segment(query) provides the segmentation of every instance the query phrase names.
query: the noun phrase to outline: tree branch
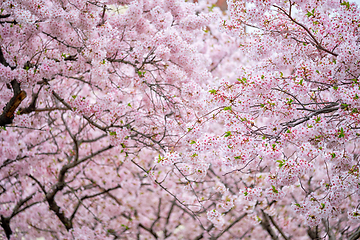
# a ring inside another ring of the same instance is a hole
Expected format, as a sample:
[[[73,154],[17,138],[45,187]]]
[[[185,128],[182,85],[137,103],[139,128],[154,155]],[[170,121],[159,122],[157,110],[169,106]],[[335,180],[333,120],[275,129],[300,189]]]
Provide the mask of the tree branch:
[[[10,218],[7,218],[2,215],[1,216],[1,226],[4,230],[5,234],[8,240],[11,236],[13,232],[12,231],[10,225]]]
[[[216,236],[210,239],[214,239],[215,240],[219,238],[220,237],[232,227],[237,223],[242,220],[246,215],[247,217],[247,213],[245,213],[243,214],[236,219],[228,226],[220,233]]]
[[[271,227],[270,222],[269,222],[267,214],[261,209],[262,215],[263,215],[263,219],[261,221],[261,223],[260,223],[264,230],[266,230],[270,236],[272,240],[278,240],[278,238],[274,231]]]
[[[348,239],[349,240],[355,240],[360,238],[360,227],[359,227],[355,230],[356,231],[352,233]]]
[[[21,90],[20,88],[20,84],[15,80],[14,79],[11,83],[14,93],[13,97],[10,100],[6,105],[3,110],[3,112],[0,116],[0,126],[4,126],[13,122],[14,117],[14,113],[15,111],[21,103],[26,97],[26,92]],[[0,60],[1,62],[1,58],[0,56]]]

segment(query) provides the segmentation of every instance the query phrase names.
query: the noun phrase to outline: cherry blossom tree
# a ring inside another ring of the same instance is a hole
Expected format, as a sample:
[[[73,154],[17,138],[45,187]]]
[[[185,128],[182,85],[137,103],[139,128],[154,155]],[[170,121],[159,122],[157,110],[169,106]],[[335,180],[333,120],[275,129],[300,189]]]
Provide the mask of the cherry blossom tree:
[[[240,238],[248,234],[251,238],[292,239],[356,239],[360,236],[359,219],[360,206],[359,191],[359,93],[359,10],[356,4],[343,1],[237,1],[228,0],[230,18],[224,20],[222,24],[226,32],[242,39],[239,46],[246,61],[240,62],[232,74],[226,74],[227,65],[234,63],[234,59],[222,63],[213,74],[220,79],[209,85],[207,106],[208,113],[201,116],[174,148],[174,165],[186,164],[202,173],[206,168],[209,174],[203,174],[203,184],[208,179],[216,182],[218,197],[217,204],[208,211],[208,218],[218,229],[210,233],[215,238],[226,231],[227,237]],[[193,175],[180,169],[188,181],[199,185]],[[248,222],[252,217],[258,224]],[[202,164],[208,164],[202,169],[198,168]],[[209,192],[208,198],[213,199]]]
[[[218,79],[208,86],[207,114],[201,116],[188,130],[165,159],[174,165],[173,169],[183,175],[182,181],[188,184],[198,198],[199,207],[207,208],[208,219],[216,226],[208,232],[215,239],[222,235],[226,239],[230,238],[307,239],[356,239],[360,236],[359,219],[359,113],[359,33],[359,11],[357,5],[343,1],[228,1],[230,18],[221,23],[228,34],[241,39],[239,45],[243,60],[239,60],[236,53],[224,59],[212,73]],[[216,183],[207,193],[210,182]]]
[[[229,12],[225,13],[215,6],[216,1],[150,0],[104,0],[100,1],[70,0],[6,0],[1,3],[0,28],[0,108],[2,112],[0,116],[0,193],[1,237],[9,239],[34,239],[38,237],[49,239],[348,239],[360,237],[359,172],[359,45],[358,32],[360,17],[357,5],[344,1],[327,0],[319,1],[244,1],[228,0]]]
[[[2,237],[19,239],[41,237],[63,239],[75,238],[88,239],[154,237],[191,234],[176,228],[194,217],[188,210],[159,187],[147,176],[153,164],[155,156],[163,155],[168,147],[173,146],[187,122],[195,121],[202,95],[198,94],[212,78],[208,68],[212,64],[200,51],[204,44],[202,40],[206,32],[201,28],[213,20],[212,14],[200,13],[204,6],[178,1],[11,1],[1,2],[1,49],[0,53],[1,69],[1,148],[1,215]]]

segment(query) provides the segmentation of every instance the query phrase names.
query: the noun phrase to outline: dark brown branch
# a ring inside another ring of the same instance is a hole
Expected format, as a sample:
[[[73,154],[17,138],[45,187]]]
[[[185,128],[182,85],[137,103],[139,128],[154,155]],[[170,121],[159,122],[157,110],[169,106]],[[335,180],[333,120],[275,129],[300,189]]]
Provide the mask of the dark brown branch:
[[[151,225],[150,229],[153,230],[154,225],[155,227],[156,222],[157,222],[159,221],[161,217],[160,218],[161,204],[161,200],[163,199],[159,198],[158,207],[157,213],[157,217],[153,222]]]
[[[4,126],[12,123],[14,117],[14,113],[17,108],[26,97],[26,92],[21,90],[20,85],[16,80],[11,81],[11,83],[13,89],[14,95],[6,105],[3,110],[3,112],[0,116],[0,126]],[[5,66],[10,66],[12,70],[15,67],[11,67],[7,62],[3,54],[3,52],[1,48],[0,49],[0,63]],[[5,16],[7,15],[2,15]]]
[[[308,115],[298,119],[296,119],[290,122],[280,124],[282,125],[290,127],[293,127],[305,122],[311,119],[311,118],[321,114],[329,113],[334,112],[343,107],[340,104],[336,106],[326,107],[318,110],[314,110],[314,112]],[[305,108],[304,110],[306,110]]]
[[[299,26],[305,30],[310,37],[314,42],[313,45],[319,50],[325,51],[326,52],[336,57],[339,55],[335,53],[329,50],[328,50],[322,46],[316,38],[310,31],[307,27],[302,24],[298,22],[288,13],[283,9],[282,8],[275,5],[272,5],[277,8],[287,16],[291,21]]]
[[[9,65],[6,60],[4,56],[1,47],[0,49],[0,63],[5,66],[9,66]]]
[[[15,80],[14,79],[11,83],[14,93],[13,97],[10,100],[6,105],[3,110],[3,112],[0,116],[0,126],[4,126],[13,122],[14,117],[14,113],[15,111],[21,103],[26,97],[26,92],[21,90],[20,88],[20,84]],[[1,53],[0,55],[0,62],[1,60]]]
[[[159,239],[158,238],[157,234],[153,231],[153,229],[145,227],[141,222],[138,226],[149,232],[149,233],[155,237],[155,239]]]
[[[247,217],[247,213],[245,213],[243,214],[236,219],[228,226],[220,233],[215,237],[210,238],[215,240],[219,238],[232,227],[237,223],[242,220],[246,215]]]
[[[70,220],[71,222],[74,218],[79,208],[83,203],[84,200],[97,197],[98,196],[100,196],[104,194],[108,194],[110,197],[114,199],[115,197],[111,194],[109,192],[117,189],[122,187],[119,185],[116,186],[108,189],[100,188],[102,187],[98,186],[102,191],[91,195],[86,195],[80,198],[78,203],[75,208],[70,218]],[[120,203],[119,205],[121,205]]]
[[[322,222],[325,228],[326,234],[327,232],[328,240],[336,240],[336,238],[331,228],[330,227],[329,220],[322,219]]]
[[[10,14],[6,14],[4,15],[0,15],[0,18],[6,18],[12,16]]]
[[[272,217],[273,216],[271,216],[267,214],[267,215],[271,222],[282,236],[285,240],[289,240],[291,238],[288,238],[282,230],[277,224]]]
[[[13,232],[12,231],[10,225],[10,218],[5,218],[2,214],[1,217],[1,226],[3,229],[8,240],[11,236]]]
[[[267,215],[263,210],[261,210],[263,217],[261,221],[261,223],[260,223],[264,230],[266,230],[270,236],[272,240],[278,240],[278,238],[271,226]]]
[[[4,217],[2,214],[1,217],[1,224],[0,224],[4,231],[7,238],[9,240],[13,232],[12,231],[10,226],[10,222],[12,218],[21,212],[34,205],[38,203],[39,202],[34,202],[22,208],[20,207],[22,206],[30,200],[31,200],[35,193],[33,193],[24,199],[20,199],[16,205],[15,206],[12,213],[9,217]]]
[[[52,36],[51,34],[44,32],[42,32],[42,33],[56,41],[60,43],[69,48],[71,48],[75,49],[79,52],[81,51],[81,47],[77,47],[69,45],[65,40],[61,40],[55,36]]]
[[[32,95],[32,99],[31,102],[28,107],[24,108],[20,108],[19,110],[20,114],[28,114],[36,110],[36,102],[38,98],[40,92],[43,86],[44,85],[42,85],[37,93],[33,93]]]
[[[113,147],[114,146],[110,145],[96,152],[77,161],[74,161],[70,163],[63,166],[60,171],[58,177],[58,181],[46,195],[46,199],[49,205],[50,210],[51,210],[56,214],[59,219],[64,225],[67,230],[70,230],[73,226],[72,222],[72,218],[67,218],[64,213],[64,212],[60,210],[60,208],[55,201],[55,195],[65,187],[65,176],[68,170],[75,167],[85,161]]]
[[[54,184],[50,191],[46,192],[45,188],[41,184],[37,179],[30,175],[30,176],[40,187],[44,193],[46,197],[46,201],[48,202],[50,210],[52,210],[63,224],[67,230],[69,230],[73,227],[72,220],[71,218],[67,218],[64,213],[57,204],[55,200],[55,195],[60,191],[62,191],[66,184],[65,181],[65,176],[68,170],[75,167],[85,161],[113,147],[114,146],[110,145],[77,161],[74,161],[70,163],[63,166],[60,171],[58,177],[58,183]]]
[[[24,199],[20,199],[20,200],[16,205],[13,210],[13,212],[10,217],[11,218],[15,216],[22,211],[24,211],[24,208],[20,209],[22,205],[23,205],[27,202],[32,199],[32,197],[36,194],[34,193],[30,195]]]
[[[356,231],[352,233],[348,239],[349,240],[353,240],[360,239],[360,227],[359,227],[355,230]]]
[[[13,21],[0,21],[0,24],[7,23],[11,24],[15,24],[15,25],[19,23],[15,20],[11,20]]]
[[[93,121],[88,117],[84,115],[83,116],[90,124],[99,129],[105,132],[107,132],[108,127],[103,127]],[[53,91],[52,93],[54,97],[60,101],[63,105],[67,107],[68,110],[73,110],[71,106],[55,92]]]
[[[17,24],[19,23],[15,20],[8,20],[4,21],[0,21],[0,24],[7,23],[13,24]],[[0,19],[2,19],[7,18],[11,16],[11,14],[3,14],[5,15],[0,15]]]
[[[56,192],[51,191],[49,196],[46,196],[46,199],[49,205],[50,210],[52,210],[56,215],[59,219],[64,225],[67,230],[69,230],[73,227],[72,223],[69,218],[66,217],[64,213],[60,208],[55,201],[55,195],[52,193]]]
[[[320,239],[319,235],[318,226],[317,226],[313,229],[309,227],[307,231],[309,237],[314,240]]]
[[[172,233],[173,232],[168,233],[167,227],[169,223],[171,214],[172,214],[175,204],[175,200],[174,200],[171,202],[171,206],[169,211],[168,212],[166,219],[166,221],[164,229],[164,234],[165,238],[169,237]]]

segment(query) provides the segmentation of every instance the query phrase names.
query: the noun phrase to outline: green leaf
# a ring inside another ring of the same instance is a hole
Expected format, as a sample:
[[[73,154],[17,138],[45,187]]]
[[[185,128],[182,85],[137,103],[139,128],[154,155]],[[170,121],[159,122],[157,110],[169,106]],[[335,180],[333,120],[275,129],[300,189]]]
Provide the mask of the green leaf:
[[[349,110],[348,109],[349,104],[343,104],[345,103],[341,104],[341,108],[345,110]]]
[[[72,98],[75,99],[76,99],[77,95],[73,95]]]
[[[291,105],[292,104],[294,100],[291,98],[287,98],[285,99],[289,101],[286,102],[287,105]]]
[[[276,149],[276,144],[272,144],[272,150],[275,151]]]
[[[350,3],[345,1],[344,1],[340,3],[340,5],[345,6],[346,6],[347,9],[351,8],[350,7]]]
[[[208,91],[212,94],[216,94],[217,91],[214,89]]]
[[[231,131],[227,131],[227,133],[226,131],[224,137],[228,137],[231,136]]]
[[[190,144],[195,144],[196,142],[197,141],[191,140]]]
[[[296,202],[295,206],[300,207],[301,207],[301,205],[297,203]]]
[[[342,127],[340,128],[340,132],[338,136],[340,138],[345,137],[344,131]]]
[[[132,108],[132,106],[129,102],[127,105],[128,106],[131,108]]]
[[[232,110],[231,106],[227,106],[229,107],[224,107],[223,111],[224,109],[225,111],[228,110]]]
[[[157,163],[160,163],[163,159],[160,154],[159,154],[158,158]]]
[[[109,132],[110,136],[115,136],[116,134],[116,132],[111,131]]]
[[[127,226],[123,224],[120,225],[125,228],[127,230],[131,229]]]
[[[275,186],[272,185],[272,189],[274,193],[279,193],[277,189],[276,190]]]
[[[311,17],[314,16],[315,8],[310,12],[308,11],[306,14],[307,17]]]
[[[277,160],[276,162],[280,163],[279,164],[279,168],[280,168],[285,165],[285,160]]]
[[[212,12],[214,7],[216,7],[216,5],[214,4],[210,5],[212,6],[208,6],[209,13],[210,12]]]
[[[140,69],[137,73],[139,77],[144,77],[144,76],[146,72],[147,71],[140,71]]]
[[[283,77],[283,73],[281,71],[280,73],[280,77],[282,78]]]
[[[247,80],[244,76],[243,78],[239,79],[241,78],[237,78],[237,80],[244,84],[247,83]]]

